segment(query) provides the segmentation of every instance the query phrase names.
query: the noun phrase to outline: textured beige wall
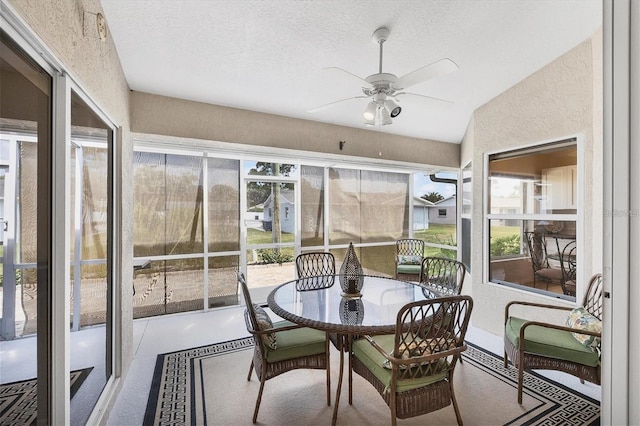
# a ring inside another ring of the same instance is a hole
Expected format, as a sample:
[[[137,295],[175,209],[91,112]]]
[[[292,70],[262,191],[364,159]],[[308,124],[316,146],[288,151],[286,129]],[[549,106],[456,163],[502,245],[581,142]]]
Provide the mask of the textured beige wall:
[[[137,92],[131,92],[131,131],[135,133],[163,135],[253,145],[364,157],[459,168],[459,145],[448,143],[401,136],[274,115]],[[338,141],[347,141],[343,151],[339,150]]]
[[[584,135],[583,155],[585,175],[583,209],[577,213],[583,217],[585,254],[590,257],[583,264],[586,277],[601,270],[602,223],[601,218],[602,195],[601,182],[602,169],[601,156],[602,135],[601,96],[602,85],[601,32],[589,39],[476,110],[474,116],[461,147],[463,161],[473,160],[472,253],[471,260],[474,309],[472,320],[474,325],[498,335],[503,335],[504,307],[509,300],[549,301],[547,298],[483,282],[483,202],[484,153],[506,150],[577,134]]]
[[[96,0],[8,0],[10,4],[62,63],[69,74],[92,99],[117,125],[122,127],[122,181],[126,183],[132,181],[132,147],[129,129],[129,89],[112,39],[108,37],[104,43],[97,38],[84,37],[83,32],[83,11],[103,12],[100,2]],[[133,356],[132,329],[132,300],[131,296],[132,280],[132,188],[125,184],[122,190],[122,272],[120,276],[122,302],[122,316],[116,320],[122,319],[122,334],[123,368],[126,373]]]

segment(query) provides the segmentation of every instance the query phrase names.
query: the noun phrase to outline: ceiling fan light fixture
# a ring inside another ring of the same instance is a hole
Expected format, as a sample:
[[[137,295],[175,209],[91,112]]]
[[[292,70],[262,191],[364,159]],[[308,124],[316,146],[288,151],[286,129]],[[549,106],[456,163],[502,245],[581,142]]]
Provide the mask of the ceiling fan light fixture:
[[[387,111],[388,111],[391,118],[395,118],[396,117],[401,113],[402,109],[399,105],[392,100],[385,100],[384,105]]]
[[[376,103],[372,101],[367,106],[367,107],[363,113],[363,117],[365,121],[365,124],[375,124],[375,121],[377,109],[377,105]]]
[[[384,125],[389,125],[393,122],[390,115],[388,110],[385,108],[380,108],[379,124]]]

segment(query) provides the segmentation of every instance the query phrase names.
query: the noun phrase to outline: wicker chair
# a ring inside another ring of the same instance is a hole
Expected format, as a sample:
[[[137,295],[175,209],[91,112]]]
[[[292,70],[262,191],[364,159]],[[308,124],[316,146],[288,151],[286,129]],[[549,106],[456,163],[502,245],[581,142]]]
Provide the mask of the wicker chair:
[[[464,339],[473,305],[471,296],[448,296],[443,298],[413,302],[402,307],[398,313],[395,335],[367,336],[353,343],[352,366],[353,370],[372,384],[380,394],[390,408],[392,425],[396,425],[396,419],[414,417],[435,411],[453,404],[458,424],[463,424],[454,394],[453,383],[453,373],[461,353],[467,349]]]
[[[395,262],[396,274],[396,278],[401,280],[414,281],[419,279],[422,261],[424,257],[425,244],[424,241],[417,239],[401,239],[396,241],[396,257]]]
[[[305,291],[329,287],[333,285],[335,280],[333,276],[336,274],[335,263],[335,258],[333,254],[328,252],[310,252],[301,254],[296,257],[296,267],[298,278],[325,276],[320,278],[299,281],[296,286],[297,291]],[[328,333],[329,339],[338,350],[342,350],[342,338],[335,333]]]
[[[563,249],[561,255],[561,267],[563,276],[562,285],[562,290],[565,295],[574,296],[576,295],[576,261],[577,249],[575,241],[570,241]]]
[[[546,285],[547,291],[549,283],[554,283],[562,285],[563,277],[561,268],[551,267],[547,256],[546,242],[543,234],[536,232],[525,232],[528,248],[531,259],[533,271],[533,286],[535,289],[537,280],[542,280]]]
[[[296,258],[296,264],[297,276],[300,278],[328,275],[336,275],[335,258],[333,254],[328,252],[308,252],[300,254]],[[314,289],[319,287],[313,284],[314,281],[309,281],[311,287],[308,289]],[[319,285],[322,287],[327,286],[323,283],[319,281]],[[299,288],[299,290],[304,290],[304,288]]]
[[[423,261],[419,280],[419,284],[426,290],[437,296],[460,295],[466,274],[466,269],[463,263],[453,259],[438,257],[425,257]]]
[[[523,370],[538,369],[548,369],[561,371],[600,385],[600,358],[599,349],[594,351],[580,343],[571,333],[577,330],[563,325],[558,325],[537,321],[528,321],[510,315],[510,307],[517,305],[547,309],[565,310],[570,311],[572,307],[513,301],[507,304],[505,311],[504,364],[507,368],[509,358],[518,370],[518,403],[522,403],[523,379]],[[591,279],[582,304],[586,311],[601,321],[603,304],[602,295],[602,278],[601,274],[596,274]],[[601,333],[581,330],[579,334],[601,337]]]
[[[247,329],[254,339],[254,354],[247,378],[248,382],[254,369],[260,382],[260,386],[253,415],[253,423],[256,423],[265,382],[270,379],[288,371],[296,369],[325,369],[327,384],[327,405],[331,405],[330,388],[330,382],[329,341],[324,332],[296,325],[287,321],[276,322],[266,329],[262,320],[260,323],[256,312],[257,306],[252,303],[244,275],[240,272],[237,276],[246,302],[245,319]],[[270,348],[264,341],[263,336],[267,335],[272,336],[275,334],[276,349]]]

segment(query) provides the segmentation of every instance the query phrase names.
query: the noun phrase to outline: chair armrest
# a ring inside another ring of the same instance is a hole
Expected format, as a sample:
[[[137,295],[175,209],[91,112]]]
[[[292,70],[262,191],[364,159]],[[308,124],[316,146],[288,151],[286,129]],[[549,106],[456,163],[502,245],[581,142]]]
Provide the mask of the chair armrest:
[[[290,326],[279,327],[275,327],[262,330],[256,330],[248,329],[249,333],[253,335],[260,336],[264,334],[273,333],[277,333],[282,331],[286,331],[301,328],[303,327],[299,325],[288,325]]]
[[[564,310],[569,311],[573,309],[572,307],[566,306],[555,305],[539,303],[532,302],[516,301],[512,301],[507,304],[505,308],[504,326],[507,322],[509,317],[509,311],[510,307],[515,305],[536,307],[546,309],[560,310]]]
[[[443,351],[436,352],[418,357],[412,357],[408,359],[402,359],[394,357],[386,351],[372,339],[370,335],[364,335],[363,337],[383,356],[394,365],[407,364],[407,365],[432,361],[452,355],[458,355],[467,349],[466,342],[461,346],[457,346],[454,348]]]

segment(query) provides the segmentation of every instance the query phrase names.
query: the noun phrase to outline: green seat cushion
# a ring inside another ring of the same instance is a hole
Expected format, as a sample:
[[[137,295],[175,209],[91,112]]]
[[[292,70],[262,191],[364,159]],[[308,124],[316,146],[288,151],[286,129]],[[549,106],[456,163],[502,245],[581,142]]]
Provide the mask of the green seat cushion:
[[[404,264],[402,265],[397,265],[397,271],[398,273],[411,274],[420,274],[421,269],[421,265],[414,265]]]
[[[391,386],[392,370],[384,367],[386,358],[365,339],[360,339],[353,342],[353,355],[359,359],[385,386],[387,389]],[[416,378],[408,379],[398,380],[397,385],[397,392],[402,392],[423,387],[447,378],[447,371],[439,373]],[[373,336],[373,340],[379,345],[388,353],[393,353],[395,335],[381,335],[379,336]]]
[[[265,347],[265,356],[268,362],[274,362],[306,356],[314,355],[324,353],[326,349],[326,336],[325,332],[305,327],[295,329],[278,332],[276,332],[277,346],[276,351]],[[292,325],[290,321],[281,321],[273,324],[277,328]]]
[[[565,360],[593,367],[597,366],[600,362],[598,354],[592,351],[577,341],[573,336],[571,332],[542,327],[533,325],[526,328],[525,333],[525,341],[524,348],[525,352],[534,353],[558,359]],[[506,336],[513,345],[518,347],[520,329],[527,320],[522,319],[515,317],[510,317],[507,321],[505,329]]]

